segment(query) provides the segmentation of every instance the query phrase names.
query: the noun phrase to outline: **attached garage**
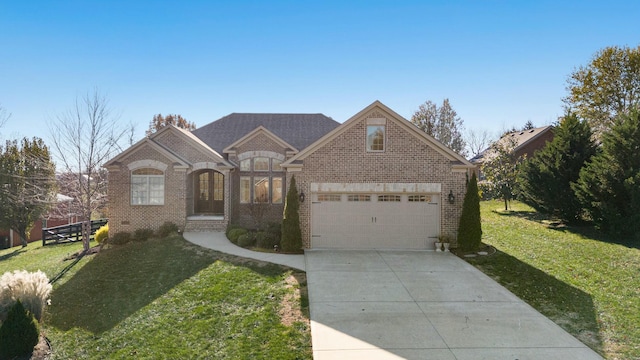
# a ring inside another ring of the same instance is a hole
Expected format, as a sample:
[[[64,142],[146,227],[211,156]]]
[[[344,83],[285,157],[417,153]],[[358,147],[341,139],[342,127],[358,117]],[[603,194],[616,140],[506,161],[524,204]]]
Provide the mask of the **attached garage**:
[[[431,249],[440,232],[440,201],[439,184],[356,184],[329,186],[323,184],[318,187],[326,190],[331,187],[333,191],[317,191],[312,194],[311,213],[311,248],[369,249]],[[406,192],[407,188],[411,188],[412,192]],[[363,191],[361,190],[377,190],[383,191]],[[406,191],[388,191],[393,189]]]

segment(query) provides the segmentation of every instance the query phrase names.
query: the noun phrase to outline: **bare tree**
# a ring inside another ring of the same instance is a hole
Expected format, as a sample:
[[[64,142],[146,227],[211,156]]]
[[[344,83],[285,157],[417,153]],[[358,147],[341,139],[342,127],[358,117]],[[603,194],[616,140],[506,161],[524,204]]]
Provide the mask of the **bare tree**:
[[[180,115],[173,114],[169,114],[165,116],[161,114],[155,115],[150,123],[149,128],[146,132],[146,135],[149,136],[152,134],[169,125],[173,125],[186,130],[191,131],[196,129],[195,123],[188,121]]]
[[[487,149],[494,140],[494,137],[486,129],[482,130],[468,129],[466,133],[466,138],[467,152],[471,158],[479,154],[483,151]]]
[[[119,122],[119,116],[112,114],[107,98],[96,89],[80,98],[76,98],[73,108],[57,116],[50,126],[50,132],[59,166],[63,168],[64,173],[73,174],[75,192],[71,194],[77,204],[80,218],[84,221],[90,221],[93,213],[105,204],[106,184],[106,178],[101,175],[101,165],[123,149],[130,137],[128,133],[132,131],[132,127],[122,126]],[[83,239],[85,251],[89,249],[89,239],[87,234]]]
[[[444,99],[442,105],[439,107],[429,100],[419,106],[418,110],[412,116],[411,120],[416,126],[454,151],[460,154],[464,155],[465,149],[465,143],[460,132],[463,130],[463,120],[457,115],[456,111],[452,108],[448,99]]]

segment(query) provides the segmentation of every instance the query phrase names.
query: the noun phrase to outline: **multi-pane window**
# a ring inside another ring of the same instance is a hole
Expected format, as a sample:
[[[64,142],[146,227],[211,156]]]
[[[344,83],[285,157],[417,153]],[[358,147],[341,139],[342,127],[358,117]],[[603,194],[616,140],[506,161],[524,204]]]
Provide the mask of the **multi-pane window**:
[[[280,165],[281,165],[282,161],[282,160],[277,159],[273,158],[271,159],[272,165],[272,171],[281,171],[283,170]]]
[[[277,204],[278,204],[282,203],[283,199],[283,184],[282,177],[273,177],[272,180],[272,203]]]
[[[408,197],[408,201],[411,202],[427,202],[431,200],[431,196],[423,195],[409,195]]]
[[[240,170],[243,171],[250,171],[251,169],[251,159],[245,159],[240,161]]]
[[[131,181],[131,205],[164,205],[164,174],[161,170],[150,168],[143,168],[141,169],[132,170]]]
[[[250,203],[251,201],[251,179],[250,177],[246,177],[242,176],[244,177],[240,177],[240,203]]]
[[[337,202],[341,201],[341,195],[339,194],[318,194],[318,201],[325,202]]]
[[[385,125],[367,125],[367,151],[384,151],[385,133]]]
[[[256,171],[269,171],[269,160],[271,159],[264,157],[255,157],[257,158],[253,158],[253,170]]]
[[[269,197],[269,177],[254,177],[254,194],[253,203],[269,203],[270,198]]]
[[[378,195],[378,202],[400,202],[401,200],[401,196],[399,195]]]
[[[369,195],[363,195],[360,194],[356,195],[348,195],[348,196],[347,200],[350,202],[366,202],[371,201],[371,196]]]

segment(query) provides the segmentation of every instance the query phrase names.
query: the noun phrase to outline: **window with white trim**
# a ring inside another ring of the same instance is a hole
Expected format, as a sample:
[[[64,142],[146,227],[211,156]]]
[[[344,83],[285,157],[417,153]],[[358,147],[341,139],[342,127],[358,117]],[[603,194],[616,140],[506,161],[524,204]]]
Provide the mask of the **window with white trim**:
[[[282,177],[273,177],[272,180],[272,203],[277,204],[281,204],[283,201],[283,182]]]
[[[243,171],[250,171],[251,169],[251,159],[245,159],[240,161],[240,170]]]
[[[282,160],[274,158],[271,159],[272,164],[272,168],[271,166],[272,171],[283,171],[282,166],[281,168]]]
[[[164,205],[164,172],[160,170],[152,168],[142,168],[131,171],[131,205]]]
[[[254,194],[253,203],[269,203],[270,199],[269,194],[269,177],[254,177]]]
[[[385,147],[384,148],[385,142],[385,125],[367,125],[367,151],[376,152],[380,152],[384,151]]]
[[[256,171],[269,171],[269,161],[270,159],[266,157],[255,157],[257,158],[253,158],[253,170]]]
[[[251,201],[251,179],[250,177],[246,177],[242,176],[244,177],[240,177],[240,203],[250,203]]]

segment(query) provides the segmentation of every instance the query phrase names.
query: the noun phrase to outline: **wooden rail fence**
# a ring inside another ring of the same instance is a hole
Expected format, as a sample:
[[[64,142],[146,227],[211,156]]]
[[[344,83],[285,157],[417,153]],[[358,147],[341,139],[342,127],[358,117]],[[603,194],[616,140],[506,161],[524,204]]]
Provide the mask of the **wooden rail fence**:
[[[48,228],[42,228],[42,236],[43,246],[54,244],[68,243],[71,242],[82,241],[82,230],[83,222],[79,222],[70,224]],[[108,219],[91,220],[91,227],[90,238],[92,239],[97,230],[108,222]]]

